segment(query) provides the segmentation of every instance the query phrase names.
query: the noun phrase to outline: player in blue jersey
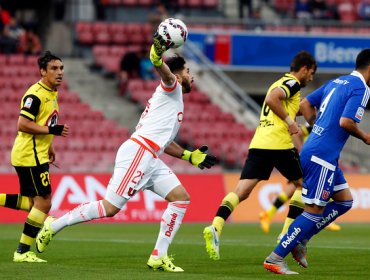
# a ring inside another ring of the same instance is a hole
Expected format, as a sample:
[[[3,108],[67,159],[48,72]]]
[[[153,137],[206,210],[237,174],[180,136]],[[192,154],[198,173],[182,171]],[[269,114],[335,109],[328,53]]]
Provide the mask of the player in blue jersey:
[[[360,139],[366,144],[370,146],[370,133],[366,133],[357,126],[363,116],[370,94],[370,49],[363,49],[356,58],[356,69],[350,74],[330,81],[307,96],[300,104],[300,110],[305,119],[313,126],[311,134],[303,145],[300,156],[304,177],[302,192],[302,199],[305,204],[304,212],[296,218],[289,228],[287,233],[281,240],[275,249],[264,261],[264,266],[267,270],[279,274],[297,274],[297,272],[291,271],[283,258],[292,252],[293,257],[302,267],[307,267],[306,254],[306,245],[309,239],[337,218],[347,212],[352,206],[353,199],[347,183],[338,163],[340,153],[350,135]],[[329,202],[330,197],[334,201]]]

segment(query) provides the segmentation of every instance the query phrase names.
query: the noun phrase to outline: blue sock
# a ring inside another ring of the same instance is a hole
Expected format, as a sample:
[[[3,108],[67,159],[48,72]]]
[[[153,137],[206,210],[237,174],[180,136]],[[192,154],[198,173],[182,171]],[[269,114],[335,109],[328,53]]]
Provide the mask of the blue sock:
[[[353,203],[353,199],[348,201],[341,201],[337,202],[333,201],[327,204],[325,208],[323,213],[323,217],[321,221],[319,221],[313,229],[304,239],[310,240],[311,237],[321,231],[323,229],[337,218],[345,213],[351,209]]]
[[[298,242],[302,240],[305,236],[311,232],[318,222],[322,220],[322,214],[315,214],[309,213],[304,211],[303,213],[296,218],[290,226],[287,233],[281,240],[279,244],[275,247],[274,253],[283,258],[289,254],[291,250],[295,248]]]

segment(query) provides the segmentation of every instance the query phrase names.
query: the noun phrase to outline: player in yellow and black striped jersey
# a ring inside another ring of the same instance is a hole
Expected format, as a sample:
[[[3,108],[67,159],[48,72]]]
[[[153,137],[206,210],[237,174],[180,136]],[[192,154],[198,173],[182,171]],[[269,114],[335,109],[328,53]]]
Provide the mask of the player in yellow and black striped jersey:
[[[225,196],[221,204],[211,225],[204,229],[204,236],[208,253],[212,259],[219,259],[219,254],[218,250],[219,238],[222,231],[225,221],[240,202],[248,198],[250,193],[260,180],[268,180],[274,167],[288,179],[294,182],[297,186],[301,186],[302,180],[302,173],[299,161],[299,155],[293,144],[291,135],[298,133],[299,129],[298,125],[294,120],[299,110],[300,96],[300,92],[301,88],[306,86],[308,82],[312,81],[314,75],[316,71],[317,65],[315,60],[310,53],[303,51],[294,56],[290,66],[290,73],[286,73],[285,75],[270,86],[267,92],[260,116],[260,123],[250,144],[248,157],[245,163],[238,183],[234,192],[231,192]]]
[[[20,115],[18,121],[18,133],[15,140],[11,154],[11,161],[19,177],[20,189],[20,193],[16,194],[0,194],[0,206],[4,206],[9,208],[28,211],[29,213],[27,217],[17,250],[14,254],[13,262],[46,262],[37,257],[34,252],[29,250],[51,207],[51,188],[49,174],[49,163],[53,163],[55,159],[55,151],[52,145],[54,135],[67,137],[69,129],[68,125],[57,125],[59,108],[58,103],[58,93],[57,89],[62,83],[64,68],[62,60],[48,51],[43,56],[39,57],[38,63],[41,79],[29,88],[21,100],[20,109]]]
[[[270,208],[260,213],[260,224],[263,232],[268,233],[270,229],[271,220],[279,208],[284,205],[284,203],[290,199],[289,210],[286,218],[281,232],[279,235],[278,240],[286,233],[290,225],[294,220],[297,217],[302,213],[305,205],[302,199],[302,190],[296,187],[292,182],[288,180],[288,184],[285,188],[275,199],[272,204]],[[292,139],[295,147],[296,147],[299,153],[300,151],[304,142],[305,142],[312,130],[312,127],[307,123],[299,125],[300,129],[299,133],[292,135]],[[334,222],[333,222],[325,227],[326,230],[333,231],[337,231],[341,230],[341,226]]]

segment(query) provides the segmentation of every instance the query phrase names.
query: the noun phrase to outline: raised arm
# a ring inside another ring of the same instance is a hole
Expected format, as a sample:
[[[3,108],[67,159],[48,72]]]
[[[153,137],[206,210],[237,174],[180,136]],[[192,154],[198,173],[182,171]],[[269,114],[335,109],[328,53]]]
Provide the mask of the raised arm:
[[[151,47],[150,54],[150,59],[156,70],[160,76],[162,80],[165,85],[169,86],[173,85],[176,79],[176,76],[172,73],[167,65],[163,60],[162,57],[163,53],[169,49],[169,46],[166,46],[162,37],[156,32],[154,35],[153,39],[153,43]]]

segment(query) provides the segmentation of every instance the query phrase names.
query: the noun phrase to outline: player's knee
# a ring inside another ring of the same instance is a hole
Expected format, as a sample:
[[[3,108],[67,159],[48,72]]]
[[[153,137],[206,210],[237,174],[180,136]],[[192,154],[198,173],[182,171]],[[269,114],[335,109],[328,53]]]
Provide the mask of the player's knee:
[[[117,214],[120,210],[120,209],[115,206],[107,201],[105,200],[103,200],[103,204],[105,211],[106,217],[112,217]]]
[[[177,193],[176,196],[173,196],[171,201],[190,201],[190,195],[186,192],[180,192],[182,193]]]
[[[190,196],[186,190],[182,185],[179,185],[168,193],[165,198],[168,202],[181,201],[190,201]]]
[[[33,206],[34,207],[39,210],[43,212],[44,213],[48,213],[50,210],[52,205],[51,200],[51,195],[50,195],[43,197],[39,196],[35,197],[32,201],[32,203],[30,206],[30,210]]]

